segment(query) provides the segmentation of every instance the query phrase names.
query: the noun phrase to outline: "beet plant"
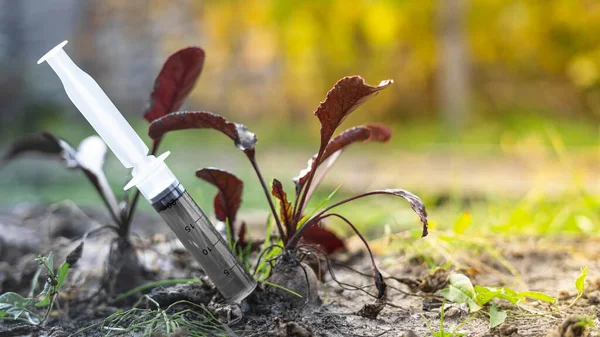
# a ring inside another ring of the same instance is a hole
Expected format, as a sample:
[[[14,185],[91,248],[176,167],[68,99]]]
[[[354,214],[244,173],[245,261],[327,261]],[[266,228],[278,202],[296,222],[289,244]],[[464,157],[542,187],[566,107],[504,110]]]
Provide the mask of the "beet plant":
[[[376,265],[367,242],[349,219],[334,211],[336,207],[361,198],[374,195],[390,195],[406,199],[420,218],[423,225],[422,235],[427,236],[427,215],[424,204],[416,195],[401,189],[384,189],[367,192],[336,202],[309,214],[305,213],[308,201],[328,170],[346,147],[355,143],[372,141],[385,142],[391,137],[391,130],[383,124],[367,124],[348,129],[334,137],[335,132],[345,118],[362,104],[392,84],[391,80],[383,81],[377,86],[369,86],[360,76],[344,77],[336,83],[314,113],[321,124],[321,138],[318,152],[309,159],[307,167],[294,179],[294,200],[290,201],[280,180],[274,179],[269,190],[256,159],[257,137],[244,125],[228,121],[222,116],[207,111],[186,111],[169,113],[156,119],[150,124],[149,136],[159,143],[165,134],[172,131],[190,129],[211,129],[221,132],[232,140],[237,148],[244,152],[255,172],[264,192],[274,220],[281,245],[281,250],[269,281],[296,293],[305,294],[304,303],[316,299],[315,275],[300,262],[305,254],[319,254],[327,260],[325,255],[344,245],[341,241],[332,240],[332,233],[323,228],[324,219],[334,217],[340,219],[353,229],[365,244],[371,258],[373,278],[378,291],[377,298],[380,304],[385,302],[386,284]],[[228,223],[228,240],[244,244],[245,225],[236,232],[236,214],[241,202],[243,182],[231,173],[216,168],[202,168],[195,173],[198,177],[214,185],[219,190],[214,200],[216,219]],[[379,305],[371,310],[380,311],[384,306]],[[298,279],[306,280],[303,285],[298,285]],[[324,250],[314,245],[323,244]]]

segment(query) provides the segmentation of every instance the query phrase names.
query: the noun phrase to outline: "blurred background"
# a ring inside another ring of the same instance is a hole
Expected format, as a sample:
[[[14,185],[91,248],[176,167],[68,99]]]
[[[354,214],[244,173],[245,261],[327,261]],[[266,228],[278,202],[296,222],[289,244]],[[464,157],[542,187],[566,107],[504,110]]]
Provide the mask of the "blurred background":
[[[57,77],[47,65],[36,66],[36,59],[61,41],[69,40],[66,50],[78,65],[96,79],[141,135],[147,134],[147,123],[142,117],[155,78],[169,54],[192,44],[204,48],[207,55],[203,73],[184,107],[188,110],[209,110],[246,125],[258,136],[257,156],[266,177],[278,177],[292,195],[292,179],[318,147],[319,125],[312,112],[337,80],[346,75],[362,75],[370,85],[391,77],[395,84],[354,112],[340,129],[368,122],[384,122],[395,130],[389,144],[363,144],[350,147],[338,162],[314,199],[315,205],[341,184],[338,197],[377,188],[407,188],[425,199],[435,226],[451,226],[460,214],[473,214],[473,222],[486,228],[539,233],[596,233],[600,166],[600,2],[589,0],[452,0],[262,1],[170,1],[148,0],[112,1],[4,1],[0,2],[0,150],[19,137],[46,130],[64,138],[75,146],[94,131],[69,101]],[[195,179],[195,169],[214,165],[232,171],[246,180],[243,213],[263,219],[267,205],[245,157],[221,134],[195,130],[169,134],[161,149],[174,153],[168,163],[203,208],[211,209],[214,188]],[[81,172],[69,172],[57,162],[28,157],[11,162],[0,170],[0,209],[9,210],[24,204],[51,204],[71,199],[82,207],[102,207],[99,199]],[[359,227],[367,228],[371,237],[383,234],[383,229],[397,231],[418,226],[408,207],[399,200],[375,198],[345,209]],[[127,179],[127,173],[110,153],[106,165],[107,175],[118,195]]]

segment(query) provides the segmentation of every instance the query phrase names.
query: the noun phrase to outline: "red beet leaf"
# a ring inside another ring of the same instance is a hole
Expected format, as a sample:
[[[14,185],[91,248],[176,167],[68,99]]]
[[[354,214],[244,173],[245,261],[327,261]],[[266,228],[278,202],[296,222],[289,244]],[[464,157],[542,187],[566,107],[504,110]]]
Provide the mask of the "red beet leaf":
[[[323,251],[328,254],[331,254],[339,250],[346,248],[344,242],[336,235],[332,232],[322,227],[317,224],[314,224],[306,229],[302,237],[304,242],[315,245],[320,246]]]
[[[296,186],[296,191],[299,202],[300,210],[306,201],[307,189],[300,198],[301,191],[306,183],[310,184],[322,155],[336,130],[347,116],[365,102],[393,83],[392,79],[383,81],[377,86],[371,86],[365,83],[364,79],[359,76],[352,76],[340,79],[328,93],[325,100],[320,104],[315,113],[321,125],[321,144],[315,160],[309,161],[309,168],[301,172],[301,175],[294,179]],[[296,209],[295,219],[299,218],[300,212]]]
[[[391,137],[391,129],[383,124],[375,123],[377,124],[368,124],[354,127],[346,130],[331,140],[327,145],[318,164],[321,164],[334,153],[354,143],[359,142],[375,141],[380,142],[387,142]]]
[[[255,135],[247,129],[245,125],[230,122],[221,116],[210,112],[202,111],[187,111],[172,113],[156,120],[152,122],[149,128],[149,136],[155,140],[162,138],[168,132],[177,130],[194,129],[213,129],[221,132],[233,140],[236,146],[250,157],[254,157],[254,150],[257,140]]]
[[[238,242],[240,245],[244,245],[246,242],[247,224],[245,221],[242,221],[240,228],[238,232]]]
[[[279,200],[280,208],[280,217],[284,224],[286,228],[288,236],[293,232],[292,223],[292,210],[291,203],[288,201],[286,192],[284,190],[281,182],[277,179],[273,179],[271,192],[273,196]]]
[[[373,123],[354,127],[346,130],[337,136],[330,140],[322,154],[316,167],[320,165],[332,155],[336,152],[345,148],[345,147],[357,142],[365,142],[370,141],[387,142],[391,137],[391,129],[383,124]],[[294,180],[297,184],[301,181],[303,183],[313,167],[315,158],[316,159],[319,154],[315,154],[309,160],[306,168],[302,170]]]
[[[282,226],[269,193],[268,189],[255,159],[255,147],[257,139],[254,133],[250,132],[245,125],[230,122],[221,116],[213,113],[202,111],[188,111],[171,113],[152,122],[149,128],[149,136],[153,139],[158,140],[166,133],[170,131],[189,129],[213,129],[221,132],[233,140],[235,145],[246,154],[252,165],[259,179],[277,225],[280,235],[284,235]]]
[[[120,223],[120,219],[117,205],[117,201],[106,179],[102,170],[102,166],[104,158],[101,159],[99,167],[92,167],[82,160],[84,153],[88,158],[90,155],[90,148],[80,149],[86,153],[77,152],[68,142],[48,132],[42,132],[42,133],[20,139],[10,144],[2,159],[0,161],[0,167],[6,164],[10,161],[26,153],[39,153],[49,155],[60,158],[63,163],[67,168],[75,170],[80,169],[93,185],[104,202],[115,223]],[[103,156],[107,153],[105,149],[103,154],[94,154],[97,156]]]
[[[150,104],[144,114],[144,117],[149,123],[179,109],[183,102],[194,86],[201,73],[204,64],[205,54],[201,48],[195,47],[189,47],[176,52],[167,59],[155,82],[154,89],[150,96]]]
[[[11,160],[25,153],[32,152],[57,156],[64,152],[62,156],[68,166],[69,158],[75,161],[75,150],[69,146],[69,151],[64,151],[62,146],[60,144],[60,139],[47,132],[26,137],[18,140],[9,145],[8,149],[4,154],[2,160],[2,164],[8,163]]]
[[[291,249],[295,248],[307,229],[311,226],[320,221],[328,215],[323,215],[332,209],[341,205],[352,201],[358,199],[374,195],[390,195],[404,198],[410,205],[413,210],[419,217],[422,224],[422,237],[428,236],[428,227],[427,212],[421,199],[412,193],[401,189],[384,189],[382,190],[376,190],[360,194],[337,202],[323,209],[304,223],[286,243],[286,248]]]
[[[197,177],[214,185],[219,190],[215,197],[214,202],[215,213],[218,220],[224,222],[228,219],[231,231],[230,232],[233,237],[234,233],[234,224],[238,210],[241,204],[241,197],[243,189],[243,182],[234,175],[226,171],[214,168],[204,168],[195,172]]]
[[[321,153],[328,143],[335,131],[347,116],[365,102],[393,83],[392,79],[383,81],[377,86],[373,86],[367,85],[362,77],[358,76],[352,76],[340,79],[328,93],[324,102],[322,102],[314,113],[318,118],[321,124]]]

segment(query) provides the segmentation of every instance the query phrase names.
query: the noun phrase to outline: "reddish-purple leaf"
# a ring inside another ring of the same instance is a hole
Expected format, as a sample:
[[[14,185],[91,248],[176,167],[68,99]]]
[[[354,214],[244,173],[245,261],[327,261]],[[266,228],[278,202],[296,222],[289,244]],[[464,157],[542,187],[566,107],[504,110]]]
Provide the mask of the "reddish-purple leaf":
[[[243,182],[234,175],[226,171],[214,168],[204,168],[195,172],[197,177],[206,181],[217,187],[218,191],[214,201],[215,211],[216,216],[219,221],[225,221],[228,219],[230,226],[232,235],[235,233],[233,229],[234,224],[238,210],[241,204],[241,199],[243,188]]]
[[[187,96],[194,86],[202,70],[206,53],[201,48],[195,47],[189,47],[176,52],[167,59],[155,82],[154,89],[150,96],[150,103],[148,108],[143,115],[145,119],[151,122],[179,109]]]
[[[359,142],[375,141],[380,142],[387,142],[391,137],[391,129],[383,124],[376,123],[374,124],[368,124],[354,127],[346,130],[329,141],[319,161],[319,165],[322,163],[334,153],[354,143]]]
[[[245,221],[243,221],[238,232],[238,243],[242,246],[246,244],[246,239],[247,225]]]
[[[358,76],[352,76],[341,78],[327,94],[325,101],[322,102],[314,113],[318,118],[321,125],[321,142],[319,152],[308,161],[308,167],[300,172],[300,175],[294,179],[297,193],[300,191],[308,179],[322,161],[316,162],[316,158],[320,158],[325,151],[335,131],[347,116],[365,102],[393,83],[392,80],[381,81],[378,86],[373,86],[367,85],[362,77]]]
[[[317,167],[321,164],[337,151],[341,150],[347,146],[357,142],[365,142],[370,141],[387,142],[391,137],[391,129],[383,124],[373,123],[354,127],[346,130],[329,141],[316,166]],[[307,163],[307,167],[300,172],[298,176],[292,180],[297,184],[304,184],[309,174],[313,168],[313,166],[318,154],[316,154],[311,157]]]
[[[60,158],[64,165],[68,168],[73,170],[78,169],[82,171],[95,188],[107,207],[114,220],[118,223],[119,221],[117,201],[106,179],[102,170],[103,158],[99,160],[88,153],[93,147],[82,149],[80,145],[80,153],[76,150],[66,141],[48,132],[41,132],[43,133],[31,136],[15,141],[9,146],[2,159],[1,166],[23,154],[28,153],[39,153],[49,155]],[[97,153],[96,156],[104,156],[106,152],[104,143],[103,153]],[[90,165],[90,161],[94,161],[94,165]]]
[[[249,157],[254,155],[254,150],[257,140],[255,135],[247,129],[245,125],[235,123],[227,121],[224,117],[210,112],[200,111],[185,111],[172,113],[156,120],[152,122],[149,128],[149,136],[155,140],[159,139],[166,133],[170,131],[190,129],[213,129],[221,132],[233,140],[235,145],[241,150],[245,152]]]
[[[418,215],[423,226],[422,229],[422,237],[428,236],[428,222],[427,217],[428,215],[424,204],[420,198],[412,193],[405,190],[399,189],[384,189],[386,190],[374,191],[375,193],[380,192],[384,194],[388,194],[401,197],[407,200],[414,212]]]
[[[281,182],[277,179],[273,179],[272,186],[272,190],[271,192],[273,196],[279,200],[280,208],[280,218],[282,219],[287,230],[288,235],[293,233],[294,228],[292,228],[293,224],[292,223],[292,207],[290,202],[288,201],[286,192],[284,190]]]
[[[342,219],[344,218],[334,213],[323,215],[334,208],[352,201],[369,196],[376,195],[391,195],[401,197],[408,201],[412,208],[418,215],[422,223],[422,237],[428,236],[428,227],[427,212],[423,203],[419,197],[407,191],[400,189],[385,189],[383,190],[377,190],[364,193],[339,201],[323,209],[304,223],[286,243],[286,249],[293,249],[298,243],[303,234],[310,226],[328,216],[335,215]]]
[[[314,113],[318,118],[321,124],[321,150],[318,152],[323,152],[325,147],[329,142],[335,131],[347,116],[365,102],[393,83],[392,79],[383,81],[377,86],[373,86],[367,85],[362,77],[358,76],[352,76],[340,79],[328,93],[324,102],[322,102]]]
[[[280,235],[283,235],[283,229],[273,203],[270,197],[268,189],[260,171],[258,164],[255,159],[255,147],[257,139],[254,133],[250,132],[246,126],[241,124],[230,122],[221,116],[213,113],[201,111],[192,111],[188,112],[175,112],[156,120],[150,125],[149,132],[150,137],[155,139],[155,143],[166,133],[170,131],[189,129],[213,129],[219,131],[229,137],[240,150],[242,150],[250,161],[258,177],[276,222]]]
[[[8,150],[4,154],[2,160],[3,164],[7,163],[17,157],[26,153],[36,153],[60,157],[68,168],[74,168],[78,166],[76,158],[76,150],[63,140],[48,132],[42,132],[42,133],[25,137],[14,142],[8,146]]]
[[[339,250],[346,248],[344,242],[336,235],[332,232],[316,224],[314,224],[306,229],[302,237],[304,242],[316,245],[321,247],[324,252],[331,254]]]

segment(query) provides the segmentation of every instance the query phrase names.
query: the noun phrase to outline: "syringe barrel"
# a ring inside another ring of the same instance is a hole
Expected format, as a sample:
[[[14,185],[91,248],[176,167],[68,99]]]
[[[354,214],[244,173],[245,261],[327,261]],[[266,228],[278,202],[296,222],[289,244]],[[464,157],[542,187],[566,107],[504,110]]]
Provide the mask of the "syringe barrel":
[[[207,217],[197,205],[181,184],[175,183],[156,197],[150,201],[152,205],[177,236],[187,250],[191,252],[214,285],[228,302],[238,303],[252,293],[256,286],[256,282],[229,247],[227,243],[210,222]]]

